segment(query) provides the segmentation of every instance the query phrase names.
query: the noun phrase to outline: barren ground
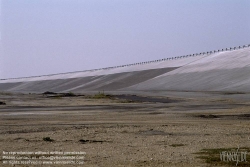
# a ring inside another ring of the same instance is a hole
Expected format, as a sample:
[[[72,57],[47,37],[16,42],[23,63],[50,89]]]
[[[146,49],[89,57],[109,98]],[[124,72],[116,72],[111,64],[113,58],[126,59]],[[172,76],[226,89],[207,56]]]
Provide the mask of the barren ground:
[[[85,165],[70,165],[74,166],[153,166],[157,167],[164,166],[214,166],[214,164],[208,163],[203,159],[198,158],[199,154],[196,153],[203,149],[238,148],[250,148],[250,101],[248,102],[250,94],[244,94],[244,98],[240,98],[242,95],[228,94],[209,94],[205,96],[198,94],[176,93],[170,92],[168,97],[167,92],[157,97],[154,93],[142,94],[135,96],[116,93],[117,95],[109,97],[81,96],[64,97],[52,96],[47,97],[40,94],[18,94],[0,93],[0,101],[6,102],[6,105],[0,105],[0,152],[5,151],[34,151],[81,151],[86,152]],[[49,137],[55,141],[52,142],[43,140],[44,137]],[[6,167],[12,165],[5,165],[0,161],[0,166]],[[54,166],[52,165],[33,165],[36,166]],[[226,166],[229,164],[225,163],[218,165]],[[15,165],[18,166],[33,166],[31,165]]]

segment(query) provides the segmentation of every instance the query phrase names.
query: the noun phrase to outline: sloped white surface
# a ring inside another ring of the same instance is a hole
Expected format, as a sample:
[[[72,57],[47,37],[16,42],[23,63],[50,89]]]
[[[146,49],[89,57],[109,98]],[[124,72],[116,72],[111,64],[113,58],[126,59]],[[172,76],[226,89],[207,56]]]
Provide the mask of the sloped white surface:
[[[182,66],[191,62],[201,59],[204,55],[202,56],[193,56],[186,58],[182,58],[157,62],[147,63],[149,64],[134,65],[122,67],[93,71],[75,72],[74,73],[60,74],[44,76],[27,78],[23,78],[4,80],[0,80],[0,83],[21,82],[35,81],[44,80],[65,79],[72,78],[76,78],[92,76],[96,76],[112,74],[127,72],[140,71],[145,70],[162,68],[171,67],[177,67]]]
[[[236,50],[230,51],[223,51],[211,54],[205,54],[194,56],[190,56],[168,60],[156,61],[149,63],[143,63],[135,65],[128,65],[120,67],[116,67],[78,72],[67,73],[63,74],[49,75],[37,77],[21,78],[16,79],[0,80],[0,91],[36,92],[53,91],[59,92],[72,91],[78,92],[102,90],[115,90],[136,91],[141,90],[145,91],[150,90],[164,90],[191,91],[235,91],[250,92],[250,46]]]
[[[223,90],[242,91],[250,91],[250,48],[243,49],[227,52],[223,52],[204,57],[197,61],[192,62],[181,67],[175,70],[165,74],[161,75],[139,84],[130,87],[129,90],[178,90],[183,91],[183,90],[206,91],[219,91]]]

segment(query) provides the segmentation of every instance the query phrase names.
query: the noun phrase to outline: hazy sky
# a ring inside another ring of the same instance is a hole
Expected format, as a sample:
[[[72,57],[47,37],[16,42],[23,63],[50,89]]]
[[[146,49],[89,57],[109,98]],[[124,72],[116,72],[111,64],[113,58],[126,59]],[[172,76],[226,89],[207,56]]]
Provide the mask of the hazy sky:
[[[0,47],[0,78],[8,78],[67,72],[76,71],[113,66],[164,58],[178,56],[228,47],[250,44],[250,0],[2,0],[0,10],[0,26],[1,30]]]

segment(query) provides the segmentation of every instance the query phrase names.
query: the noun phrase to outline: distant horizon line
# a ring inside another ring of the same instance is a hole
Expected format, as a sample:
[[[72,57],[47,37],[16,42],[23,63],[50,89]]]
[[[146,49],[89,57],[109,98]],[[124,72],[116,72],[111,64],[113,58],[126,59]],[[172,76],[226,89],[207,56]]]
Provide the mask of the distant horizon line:
[[[193,54],[190,54],[182,56],[178,56],[174,57],[166,58],[155,60],[142,62],[130,64],[116,66],[101,68],[88,70],[78,71],[69,72],[53,74],[41,75],[36,76],[22,77],[12,78],[0,79],[1,80],[11,80],[16,79],[33,78],[37,77],[52,76],[64,74],[67,74],[83,72],[89,72],[103,70],[107,70],[116,68],[120,68],[124,67],[140,65],[146,64],[159,62],[164,61],[176,60],[177,59],[186,58],[196,56],[203,55],[207,54],[208,55],[217,53],[226,51],[230,51],[234,50],[243,49],[247,47],[250,47],[250,44],[246,45],[245,45],[234,47],[232,47],[210,51],[197,53]]]

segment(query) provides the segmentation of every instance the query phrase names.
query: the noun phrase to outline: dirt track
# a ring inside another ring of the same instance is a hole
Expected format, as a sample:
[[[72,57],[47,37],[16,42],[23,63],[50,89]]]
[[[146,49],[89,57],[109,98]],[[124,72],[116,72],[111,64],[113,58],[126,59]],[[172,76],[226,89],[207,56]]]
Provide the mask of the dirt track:
[[[82,151],[86,152],[85,164],[80,166],[196,166],[214,166],[198,158],[196,153],[203,149],[224,148],[250,147],[249,115],[250,103],[225,95],[216,96],[215,95],[204,98],[187,97],[177,95],[169,97],[165,96],[159,97],[147,97],[119,95],[106,98],[93,98],[89,96],[63,97],[50,97],[34,94],[27,95],[17,94],[0,94],[0,101],[4,101],[7,105],[0,105],[0,151]],[[52,142],[44,141],[43,137],[49,137],[55,141]],[[0,166],[12,166],[0,164]],[[54,166],[52,165],[41,165],[44,166]]]

